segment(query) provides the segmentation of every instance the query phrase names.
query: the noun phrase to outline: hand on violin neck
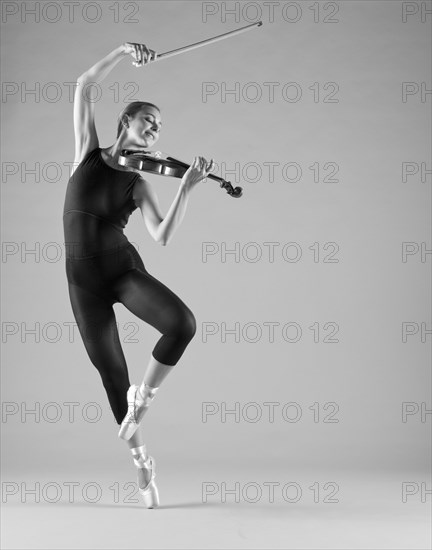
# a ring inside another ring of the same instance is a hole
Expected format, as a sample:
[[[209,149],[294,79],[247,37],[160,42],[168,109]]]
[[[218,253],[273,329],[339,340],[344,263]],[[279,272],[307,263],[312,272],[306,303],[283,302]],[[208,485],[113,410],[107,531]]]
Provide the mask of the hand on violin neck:
[[[205,179],[208,174],[214,169],[214,163],[213,159],[209,162],[203,157],[199,156],[195,157],[193,162],[183,176],[181,182],[181,186],[189,190],[193,189],[198,183]]]

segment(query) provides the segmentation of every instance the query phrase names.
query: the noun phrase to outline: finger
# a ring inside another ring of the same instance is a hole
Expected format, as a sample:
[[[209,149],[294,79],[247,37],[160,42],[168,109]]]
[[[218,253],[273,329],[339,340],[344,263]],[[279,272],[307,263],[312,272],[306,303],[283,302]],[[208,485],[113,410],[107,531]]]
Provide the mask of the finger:
[[[128,52],[132,57],[134,61],[131,63],[135,66],[137,66],[137,56],[135,44],[131,43],[129,43],[128,46],[129,46],[129,50]]]
[[[128,53],[131,53],[129,54],[134,55],[135,53],[135,44],[133,43],[128,43]]]
[[[137,59],[138,61],[136,46],[134,43],[129,43],[130,50],[129,51],[130,54],[134,60],[132,63],[135,66],[137,66]]]
[[[146,64],[147,63],[148,55],[148,49],[146,45],[145,44],[141,44],[141,56],[142,54],[141,62],[141,66]]]
[[[136,61],[135,65],[138,66],[140,65],[140,57],[141,59],[140,49],[138,44],[133,44],[134,48],[134,53],[133,55]]]
[[[141,60],[141,52],[139,46],[139,44],[133,44],[135,50],[135,54],[134,56],[136,60],[136,64],[137,66],[140,64]]]
[[[150,59],[151,56],[149,48],[144,44],[142,45],[143,51],[143,65],[148,63]]]
[[[207,176],[209,169],[209,167],[211,163],[209,162],[204,158],[203,159],[203,171]]]

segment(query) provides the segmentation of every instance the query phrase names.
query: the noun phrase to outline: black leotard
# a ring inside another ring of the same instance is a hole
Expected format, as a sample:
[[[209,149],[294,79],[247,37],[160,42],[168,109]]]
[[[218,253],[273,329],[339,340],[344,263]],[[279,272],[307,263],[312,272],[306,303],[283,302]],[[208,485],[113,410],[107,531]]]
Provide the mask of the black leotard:
[[[196,321],[192,312],[179,297],[147,271],[138,252],[123,232],[130,215],[137,207],[133,198],[133,188],[140,174],[113,169],[103,161],[100,148],[96,148],[85,156],[69,180],[66,193],[63,216],[66,256],[66,272],[72,309],[89,358],[100,373],[114,415],[119,425],[127,412],[126,392],[130,385],[126,362],[119,339],[113,307],[114,303],[119,302],[144,321],[150,324],[162,333],[152,352],[154,358],[164,364],[176,365],[196,331]]]
[[[86,155],[71,177],[67,188],[63,214],[63,219],[66,249],[66,258],[78,258],[89,257],[127,245],[128,241],[123,232],[130,215],[137,207],[133,198],[133,188],[140,175],[135,172],[128,172],[115,169],[109,166],[103,161],[99,147]]]

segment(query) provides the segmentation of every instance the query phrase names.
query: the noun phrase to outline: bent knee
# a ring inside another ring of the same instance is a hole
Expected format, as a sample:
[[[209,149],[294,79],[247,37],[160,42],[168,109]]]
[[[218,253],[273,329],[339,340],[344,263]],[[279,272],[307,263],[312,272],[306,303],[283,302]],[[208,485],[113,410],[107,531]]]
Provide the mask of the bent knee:
[[[175,335],[180,338],[186,340],[191,340],[194,336],[197,329],[197,325],[195,317],[192,311],[188,308],[180,310],[182,311],[177,315],[175,319],[173,317],[173,323],[171,333],[171,335]]]
[[[197,327],[196,319],[192,311],[188,309],[185,313],[181,323],[181,330],[182,334],[190,340],[193,338],[196,333]]]

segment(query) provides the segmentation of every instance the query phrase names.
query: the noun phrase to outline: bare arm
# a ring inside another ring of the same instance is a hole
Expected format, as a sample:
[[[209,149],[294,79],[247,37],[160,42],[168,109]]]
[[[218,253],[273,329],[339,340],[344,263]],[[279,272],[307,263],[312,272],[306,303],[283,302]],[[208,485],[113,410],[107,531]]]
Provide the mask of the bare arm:
[[[156,241],[163,245],[167,245],[172,238],[184,217],[190,193],[194,186],[204,179],[213,168],[214,166],[213,160],[208,164],[203,157],[195,157],[194,161],[183,177],[176,195],[165,217],[162,216],[156,194],[148,182],[142,178],[139,182],[136,193],[135,202],[141,209],[145,224],[149,232]]]
[[[77,82],[84,81],[88,83],[91,82],[99,83],[105,78],[118,62],[128,55],[127,49],[125,44],[122,44],[78,77]]]
[[[92,99],[92,88],[103,80],[115,66],[120,61],[126,56],[131,55],[135,61],[133,65],[140,67],[157,58],[157,54],[152,50],[148,49],[145,45],[126,42],[118,47],[78,77],[74,100],[74,110],[75,154],[74,163],[76,167],[84,156],[90,151],[99,146],[98,138],[95,125],[95,103]],[[85,86],[85,94],[82,93]]]
[[[134,194],[135,203],[141,210],[144,222],[150,234],[155,241],[166,246],[184,217],[190,191],[184,185],[180,185],[176,195],[165,217],[162,215],[157,196],[149,182],[142,178],[138,182]]]
[[[122,58],[130,54],[135,60],[133,64],[136,66],[142,66],[157,59],[157,54],[154,50],[150,49],[144,44],[125,42],[118,47],[82,74],[77,80],[84,80],[98,83],[102,81]]]
[[[159,226],[159,239],[162,245],[167,245],[183,219],[185,214],[188,202],[190,191],[186,186],[180,185],[176,195],[165,217]]]

